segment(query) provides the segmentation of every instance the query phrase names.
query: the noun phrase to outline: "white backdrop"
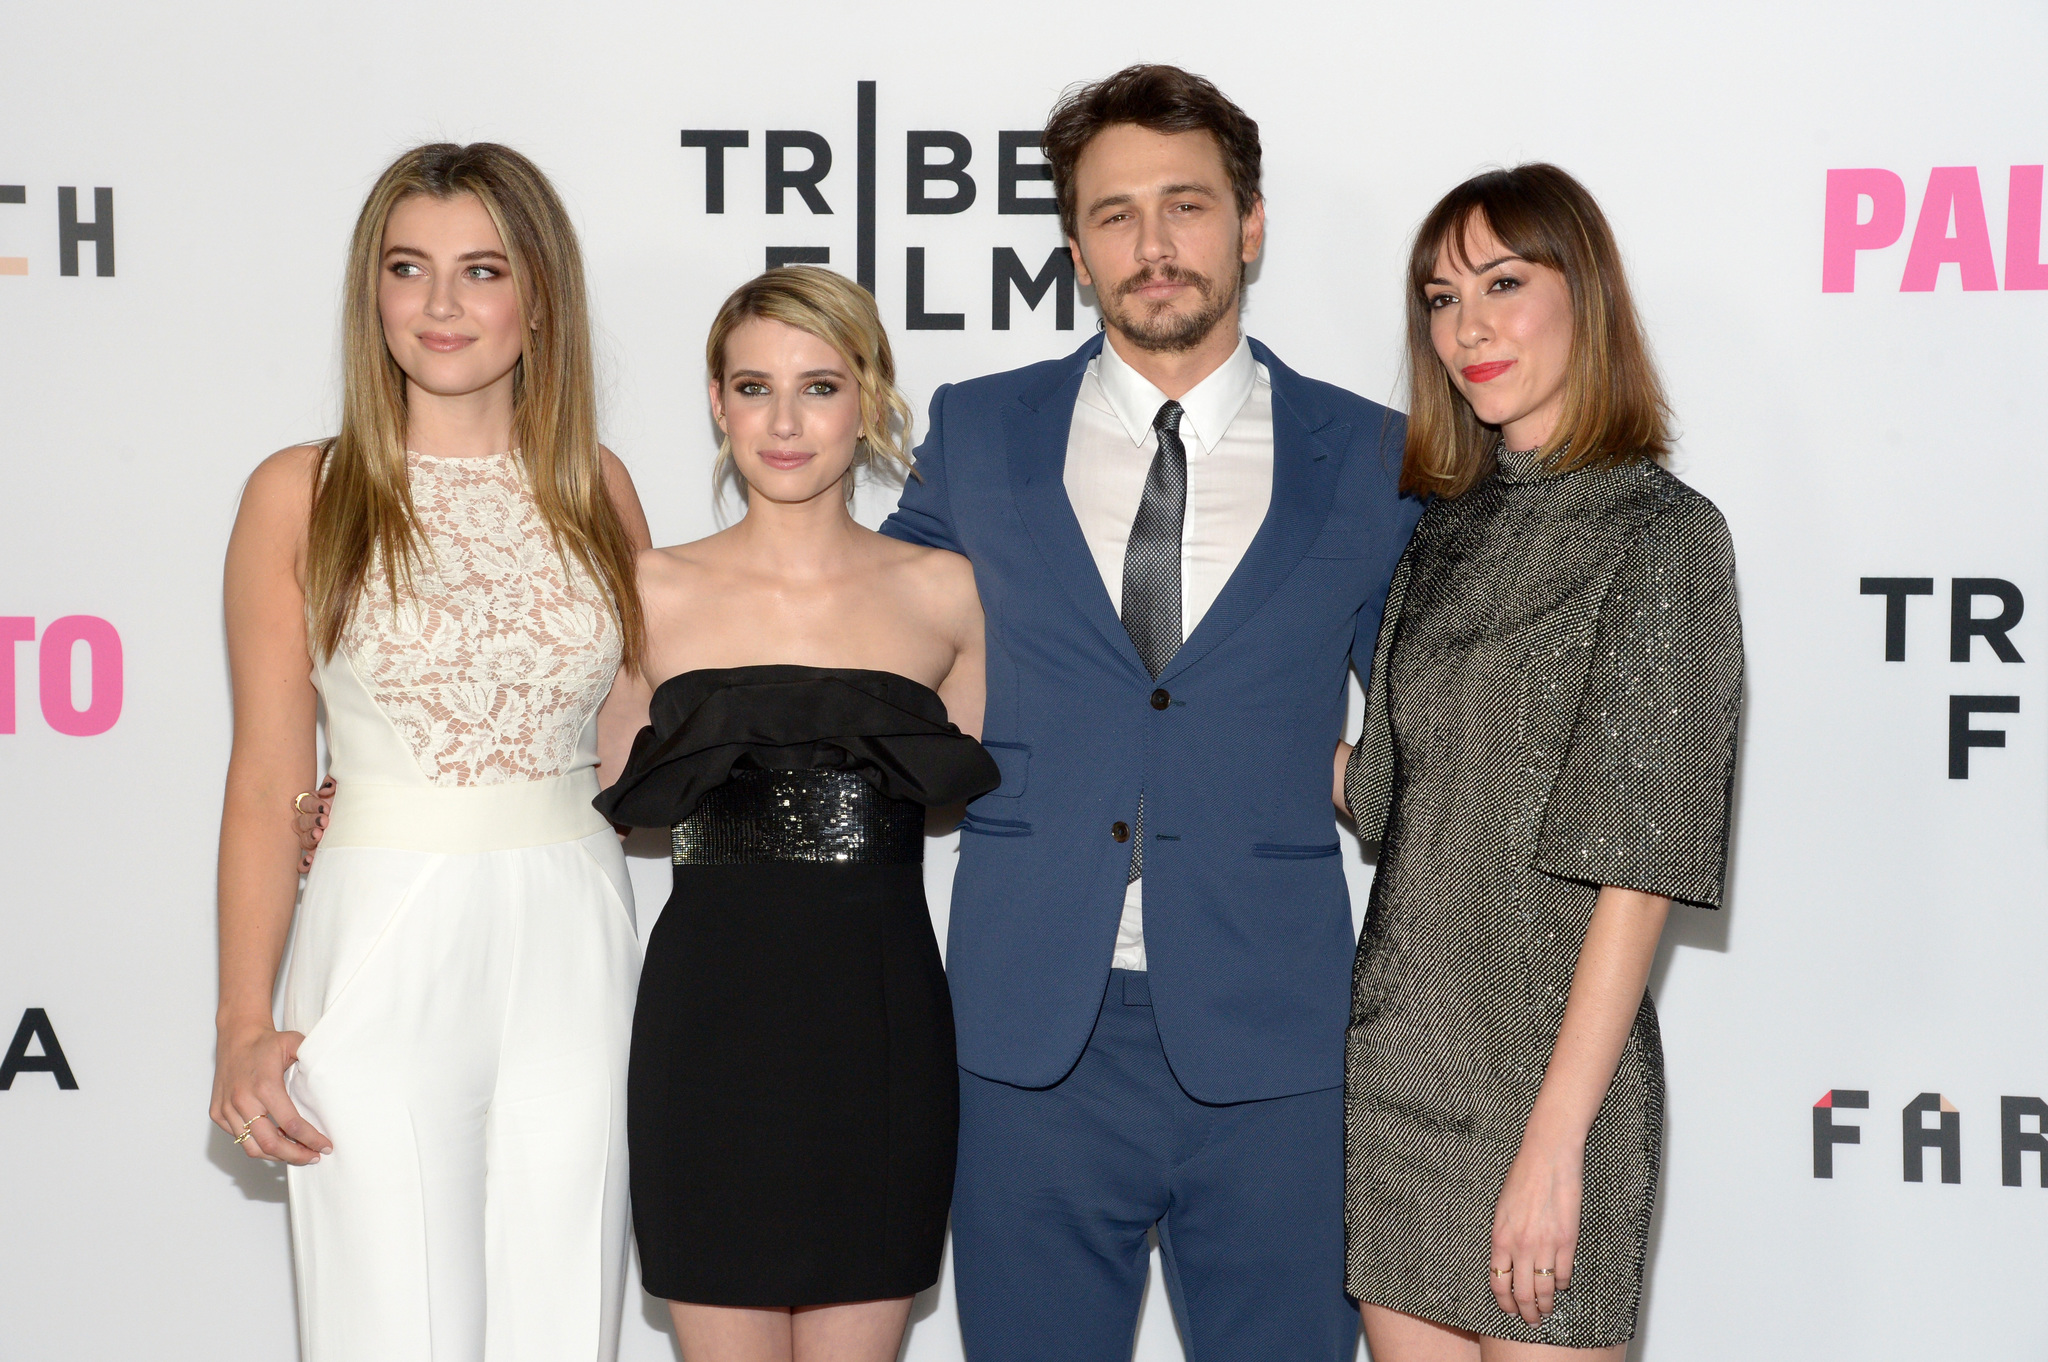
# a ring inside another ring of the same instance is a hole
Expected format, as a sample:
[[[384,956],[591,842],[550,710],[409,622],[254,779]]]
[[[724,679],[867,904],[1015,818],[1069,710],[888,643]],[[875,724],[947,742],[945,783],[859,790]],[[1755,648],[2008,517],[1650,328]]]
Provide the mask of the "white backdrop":
[[[2048,593],[2048,487],[2039,412],[2048,304],[2038,246],[2040,171],[2048,156],[2048,12],[2036,3],[1564,4],[1478,11],[1417,4],[929,5],[194,3],[0,10],[0,1042],[27,1026],[0,1090],[0,1359],[294,1357],[282,1179],[234,1153],[206,1122],[214,1000],[213,853],[229,727],[217,571],[241,483],[263,454],[332,429],[342,249],[362,194],[392,155],[421,139],[504,140],[551,172],[582,228],[601,330],[606,438],[634,471],[659,543],[713,529],[700,345],[715,304],[775,246],[825,247],[852,273],[860,237],[857,81],[875,81],[876,286],[919,412],[936,384],[1066,352],[1094,321],[1056,331],[1052,297],[991,329],[991,251],[1007,245],[1034,270],[1057,241],[1054,217],[1001,212],[999,132],[1035,128],[1062,85],[1149,58],[1208,73],[1262,124],[1272,229],[1248,308],[1248,326],[1299,370],[1396,403],[1399,284],[1406,235],[1442,190],[1485,165],[1549,158],[1580,175],[1610,210],[1685,432],[1677,469],[1724,508],[1739,551],[1751,666],[1735,884],[1726,913],[1679,912],[1657,969],[1672,1088],[1666,1180],[1640,1358],[2048,1358],[2042,1274],[2048,1198],[2032,1136],[2047,1089],[2040,979],[2048,951],[2048,641],[2035,610],[1951,660],[1954,581],[1977,579],[1979,618]],[[963,133],[978,197],[958,215],[906,213],[906,133]],[[793,190],[780,217],[764,212],[768,131],[815,131],[832,149],[820,216]],[[1904,1109],[1950,1106],[1957,1179],[1904,1178]],[[948,1288],[921,1300],[906,1356],[928,1362],[960,1356]],[[747,130],[749,145],[725,152],[724,212],[706,213],[706,152],[680,145],[688,130]],[[1868,577],[1924,579],[1929,595],[1904,595],[1904,657],[1885,661],[1886,599],[1860,591]],[[925,250],[925,312],[961,314],[960,331],[906,330],[907,250]],[[631,1294],[626,1356],[672,1359],[662,1312]],[[1137,1351],[1148,1362],[1179,1356],[1155,1281]],[[665,898],[665,863],[635,861],[643,931]],[[1953,696],[2001,697],[1963,720],[2006,741],[1974,747],[1952,729]],[[1860,1128],[1816,1177],[1815,1126]],[[935,844],[930,872],[941,937],[953,848]],[[65,273],[65,188],[87,228]],[[1371,868],[1350,857],[1360,905]]]

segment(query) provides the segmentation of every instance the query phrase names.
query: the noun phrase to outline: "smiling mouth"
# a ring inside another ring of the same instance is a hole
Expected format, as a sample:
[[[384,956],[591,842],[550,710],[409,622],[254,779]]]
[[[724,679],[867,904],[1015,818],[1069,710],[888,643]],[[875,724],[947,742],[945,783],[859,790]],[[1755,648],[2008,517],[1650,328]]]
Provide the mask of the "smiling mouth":
[[[1461,372],[1466,381],[1474,383],[1485,383],[1507,372],[1517,362],[1512,360],[1487,362],[1463,367]]]

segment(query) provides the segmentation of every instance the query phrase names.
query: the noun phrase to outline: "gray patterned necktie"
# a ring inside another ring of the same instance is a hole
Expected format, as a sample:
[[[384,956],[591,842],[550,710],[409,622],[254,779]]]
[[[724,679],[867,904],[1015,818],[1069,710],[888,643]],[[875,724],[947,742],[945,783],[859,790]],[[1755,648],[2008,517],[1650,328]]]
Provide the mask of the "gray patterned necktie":
[[[1182,536],[1186,505],[1187,472],[1185,447],[1178,431],[1184,408],[1170,399],[1161,406],[1152,425],[1158,440],[1127,546],[1120,617],[1142,661],[1154,679],[1161,674],[1182,643]],[[1142,791],[1134,829],[1129,882],[1141,879],[1144,830],[1144,804]]]

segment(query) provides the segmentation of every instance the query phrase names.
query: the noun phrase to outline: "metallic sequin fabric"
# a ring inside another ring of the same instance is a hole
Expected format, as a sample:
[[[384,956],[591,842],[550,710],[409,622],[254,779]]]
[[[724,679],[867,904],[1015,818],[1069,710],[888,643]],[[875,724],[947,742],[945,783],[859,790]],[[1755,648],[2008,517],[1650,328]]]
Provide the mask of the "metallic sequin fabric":
[[[886,796],[856,773],[831,770],[773,770],[736,768],[727,782],[708,792],[688,818],[672,827],[672,862],[678,865],[729,865],[773,862],[915,864],[922,861],[926,810],[918,803]]]
[[[1576,1347],[1611,1346],[1634,1336],[1661,1149],[1664,1073],[1655,1009],[1646,996],[1587,1145],[1580,1236],[1570,1289],[1540,1328],[1500,1310],[1489,1282],[1493,1210],[1549,1061],[1599,887],[1611,883],[1711,908],[1720,904],[1743,663],[1730,536],[1714,505],[1652,463],[1550,476],[1528,455],[1500,453],[1497,471],[1461,498],[1436,501],[1424,515],[1391,586],[1360,742],[1345,777],[1362,836],[1383,846],[1355,968],[1347,1063],[1348,1288],[1357,1298],[1497,1338]]]

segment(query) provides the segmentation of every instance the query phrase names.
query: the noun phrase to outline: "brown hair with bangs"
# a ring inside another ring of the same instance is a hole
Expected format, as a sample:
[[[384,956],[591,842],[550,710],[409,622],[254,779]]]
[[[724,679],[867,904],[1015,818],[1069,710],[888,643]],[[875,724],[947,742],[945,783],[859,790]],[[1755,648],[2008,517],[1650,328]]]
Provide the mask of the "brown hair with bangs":
[[[1041,137],[1041,148],[1050,166],[1062,230],[1069,239],[1078,239],[1077,165],[1088,144],[1105,129],[1116,124],[1133,124],[1164,135],[1206,130],[1218,143],[1240,217],[1248,215],[1261,196],[1262,152],[1257,123],[1206,78],[1167,64],[1132,65],[1098,82],[1068,88],[1051,111]]]
[[[1455,498],[1492,472],[1498,431],[1483,424],[1455,387],[1433,344],[1426,286],[1435,275],[1439,252],[1450,251],[1462,268],[1472,268],[1467,244],[1475,227],[1489,228],[1509,252],[1529,262],[1559,271],[1568,285],[1572,313],[1572,335],[1561,419],[1541,453],[1553,473],[1664,458],[1672,445],[1671,414],[1634,305],[1612,230],[1593,197],[1575,178],[1554,165],[1537,163],[1483,173],[1455,187],[1431,210],[1416,234],[1408,266],[1406,312],[1410,404],[1400,490]]]

